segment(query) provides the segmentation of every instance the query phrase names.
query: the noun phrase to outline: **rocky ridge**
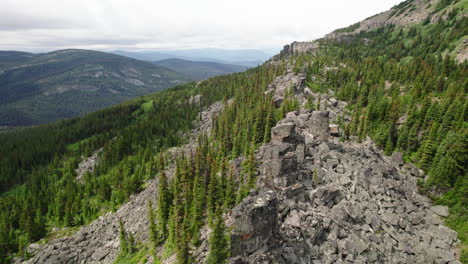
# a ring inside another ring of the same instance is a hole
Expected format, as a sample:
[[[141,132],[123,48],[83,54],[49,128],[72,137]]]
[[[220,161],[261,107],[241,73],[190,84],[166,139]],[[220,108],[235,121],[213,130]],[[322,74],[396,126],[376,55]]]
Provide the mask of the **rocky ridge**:
[[[443,225],[443,219],[448,213],[446,207],[431,207],[429,200],[417,193],[417,178],[425,177],[413,164],[404,164],[399,154],[387,158],[375,147],[370,139],[363,143],[341,142],[339,138],[340,132],[335,122],[340,115],[347,121],[346,103],[334,99],[331,91],[327,94],[314,94],[305,84],[305,75],[296,73],[290,68],[285,75],[278,76],[265,92],[272,93],[276,104],[281,105],[288,88],[303,107],[311,95],[320,111],[314,111],[303,109],[290,113],[272,129],[272,141],[256,150],[258,187],[225,217],[227,225],[232,228],[231,239],[231,263],[440,263],[455,263],[454,248],[458,242],[456,233]],[[30,250],[35,257],[23,263],[112,263],[119,253],[118,222],[121,218],[127,232],[132,233],[138,241],[148,241],[147,202],[156,198],[157,182],[151,179],[144,191],[134,196],[116,212],[104,215],[72,236],[54,240],[45,245],[31,245]],[[196,145],[194,140],[199,133],[210,132],[212,119],[224,106],[217,102],[201,114],[201,121],[197,121],[196,127],[189,136],[193,139],[185,146],[173,149],[169,153],[191,152]],[[202,230],[200,247],[191,252],[197,263],[204,263],[208,254],[210,229],[205,226]],[[230,163],[236,173],[241,173],[242,157]],[[175,168],[169,165],[167,173],[169,177]],[[169,257],[164,263],[173,263],[174,259]],[[152,263],[151,256],[147,263]]]
[[[257,189],[232,210],[226,221],[231,227],[231,263],[393,263],[459,263],[455,258],[455,247],[459,241],[456,233],[443,225],[443,217],[448,216],[448,208],[443,206],[432,207],[430,200],[418,193],[417,180],[424,178],[424,173],[411,163],[404,164],[401,153],[396,153],[391,157],[385,156],[368,137],[364,143],[342,142],[339,129],[334,123],[339,115],[350,120],[345,108],[346,103],[334,99],[330,90],[328,94],[314,94],[304,83],[304,75],[294,74],[291,68],[286,75],[280,76],[268,87],[267,93],[273,92],[275,103],[279,104],[284,97],[287,86],[303,106],[310,95],[316,103],[320,102],[319,111],[302,110],[289,113],[271,131],[271,142],[259,148],[255,154],[258,162],[257,177]]]
[[[338,138],[330,136],[329,115],[328,111],[314,111],[302,110],[290,113],[272,129],[272,141],[257,151],[258,167],[258,188],[232,210],[229,222],[232,226],[232,263],[440,263],[456,263],[454,247],[458,244],[457,233],[444,226],[442,217],[447,216],[447,207],[431,207],[430,199],[418,194],[416,181],[424,175],[413,164],[404,164],[399,154],[387,158],[374,145],[370,139],[363,143],[341,142]]]
[[[429,17],[432,23],[441,19],[446,19],[446,15],[442,12],[437,13],[433,13],[435,6],[438,4],[439,0],[412,0],[403,2],[387,11],[377,14],[347,28],[336,30],[326,35],[325,38],[332,38],[343,39],[347,36],[353,35],[363,31],[370,31],[386,25],[395,25],[404,26],[417,24],[422,22]]]
[[[436,9],[440,1],[438,0],[409,0],[401,3],[386,11],[370,17],[348,27],[336,30],[324,36],[324,39],[335,39],[341,41],[347,41],[355,35],[361,32],[371,31],[389,25],[405,27],[421,23],[427,21],[433,23],[447,20],[451,11],[455,8],[456,1],[447,7],[440,10]],[[317,39],[312,41],[294,42],[288,45],[285,45],[280,53],[272,58],[272,60],[277,60],[284,57],[288,57],[294,54],[315,53],[321,45]],[[468,40],[464,37],[457,45],[454,52],[455,58],[458,62],[463,62],[468,59]],[[466,12],[461,14],[464,17],[468,16]],[[464,8],[462,6],[458,8]]]

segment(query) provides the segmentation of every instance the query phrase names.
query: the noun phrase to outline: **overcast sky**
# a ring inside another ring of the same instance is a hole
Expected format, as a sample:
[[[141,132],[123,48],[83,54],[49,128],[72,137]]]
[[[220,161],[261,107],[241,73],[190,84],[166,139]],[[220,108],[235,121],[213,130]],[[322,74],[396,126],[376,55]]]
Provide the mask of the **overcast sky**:
[[[121,49],[129,50],[148,49],[222,48],[231,49],[256,49],[277,48],[296,40],[301,41],[317,39],[337,28],[347,26],[377,13],[385,11],[402,0],[231,0],[227,1],[223,0],[0,0],[0,50],[20,50],[43,51],[67,48],[80,48],[106,50]]]

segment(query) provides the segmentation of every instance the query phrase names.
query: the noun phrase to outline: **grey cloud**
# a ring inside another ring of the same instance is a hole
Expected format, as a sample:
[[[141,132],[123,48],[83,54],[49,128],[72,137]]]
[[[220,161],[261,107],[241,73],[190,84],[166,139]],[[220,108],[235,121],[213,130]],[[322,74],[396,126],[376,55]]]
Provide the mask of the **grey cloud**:
[[[10,14],[2,12],[0,15],[0,31],[10,31],[25,30],[48,29],[68,29],[88,27],[83,23],[77,21],[73,21],[62,19],[56,18],[38,17],[14,14]]]

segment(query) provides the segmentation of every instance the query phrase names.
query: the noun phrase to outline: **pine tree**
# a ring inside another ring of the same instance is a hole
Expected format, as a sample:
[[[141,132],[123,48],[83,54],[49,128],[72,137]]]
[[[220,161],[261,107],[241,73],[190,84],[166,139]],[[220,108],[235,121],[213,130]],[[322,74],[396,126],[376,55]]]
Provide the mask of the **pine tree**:
[[[424,141],[420,150],[420,164],[422,168],[427,170],[429,169],[435,154],[435,140],[437,136],[438,125],[437,123],[433,123],[429,132],[429,133]]]
[[[156,246],[158,246],[160,242],[160,236],[158,232],[158,228],[155,222],[156,219],[154,210],[152,204],[151,199],[148,203],[148,212],[149,230],[149,234],[150,242],[154,244]]]
[[[120,249],[120,253],[121,255],[125,255],[129,253],[129,244],[127,234],[125,231],[123,223],[121,219],[119,217],[119,231]]]
[[[209,254],[207,260],[207,264],[222,264],[226,263],[229,256],[229,244],[225,234],[226,230],[223,219],[220,213],[218,211],[216,218],[214,222],[214,227],[209,239],[210,249]]]
[[[160,171],[158,179],[158,203],[157,210],[158,216],[157,220],[160,237],[158,240],[164,240],[167,236],[167,223],[170,209],[171,205],[172,197],[168,184],[166,175],[165,175],[164,171]]]

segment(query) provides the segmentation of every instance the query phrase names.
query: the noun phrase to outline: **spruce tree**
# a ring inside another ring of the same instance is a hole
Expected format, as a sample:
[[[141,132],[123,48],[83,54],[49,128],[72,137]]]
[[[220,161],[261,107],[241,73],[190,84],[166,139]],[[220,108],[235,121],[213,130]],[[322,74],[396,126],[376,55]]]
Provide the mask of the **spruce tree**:
[[[164,240],[167,236],[167,223],[172,200],[172,196],[170,192],[166,175],[164,171],[160,171],[158,179],[158,201],[157,212],[158,218],[157,218],[159,234],[160,234],[160,239]]]
[[[223,264],[227,262],[229,255],[229,243],[227,239],[225,234],[226,230],[222,216],[220,212],[218,212],[215,219],[214,224],[213,230],[209,238],[210,250],[207,260],[207,264]]]
[[[123,223],[121,219],[119,217],[119,231],[120,249],[120,253],[121,255],[125,255],[129,253],[129,244],[127,234],[125,231]]]

